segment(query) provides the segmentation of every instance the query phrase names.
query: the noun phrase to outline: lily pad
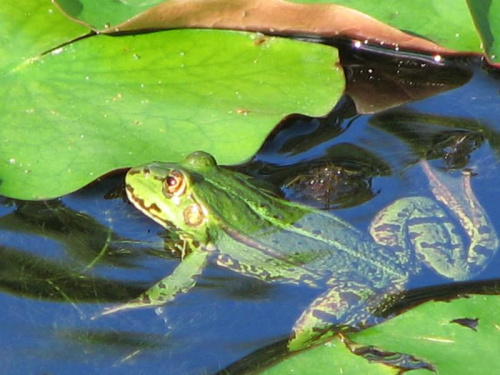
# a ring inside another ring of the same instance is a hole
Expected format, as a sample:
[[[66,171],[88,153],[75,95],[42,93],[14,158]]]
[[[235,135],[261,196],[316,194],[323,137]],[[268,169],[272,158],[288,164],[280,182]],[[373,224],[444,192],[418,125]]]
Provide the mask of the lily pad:
[[[419,306],[381,324],[348,336],[358,344],[376,347],[378,351],[389,353],[402,353],[409,354],[434,368],[439,374],[498,373],[500,368],[496,360],[500,343],[500,336],[498,311],[500,307],[500,296],[474,295],[467,298],[461,298],[446,302],[429,302]],[[262,373],[269,375],[302,373],[301,369],[307,369],[308,374],[338,373],[347,374],[369,373],[374,374],[396,374],[399,370],[380,363],[372,363],[360,356],[353,354],[338,339],[291,357]],[[435,372],[425,369],[411,371],[411,374],[432,374]]]
[[[475,1],[467,0],[473,19],[481,37],[482,43],[486,56],[490,62],[494,62],[496,64],[500,64],[500,0],[481,1]]]
[[[500,0],[484,2],[472,1],[458,1],[451,4],[438,0],[422,0],[418,2],[409,0],[393,1],[349,0],[292,0],[288,1],[274,0],[199,0],[133,2],[121,3],[108,1],[103,4],[94,0],[81,0],[82,5],[76,0],[58,0],[62,8],[72,17],[103,33],[147,29],[206,28],[257,31],[267,34],[290,35],[305,35],[321,37],[343,37],[360,40],[390,48],[394,47],[433,53],[449,54],[453,51],[463,53],[485,53],[491,63],[500,62],[500,46],[498,42],[500,31]]]
[[[200,149],[213,153],[221,164],[242,162],[253,154],[276,123],[287,114],[297,112],[318,116],[326,113],[336,102],[344,89],[344,79],[335,48],[331,47],[237,32],[186,30],[114,37],[99,35],[70,42],[82,33],[82,27],[56,13],[56,9],[48,3],[31,0],[6,0],[2,6],[9,11],[0,13],[0,35],[16,35],[16,39],[3,39],[0,45],[2,81],[0,171],[0,194],[21,199],[36,199],[60,196],[80,188],[108,171],[157,160],[179,160],[189,152]]]
[[[89,26],[94,29],[104,29],[110,26],[123,22],[152,7],[164,1],[162,0],[129,0],[125,1],[109,0],[57,0],[56,5],[58,5],[70,16]]]
[[[453,53],[428,40],[405,33],[356,10],[339,4],[324,4],[320,2],[313,4],[304,4],[278,0],[207,0],[201,1],[193,0],[173,1],[165,1],[119,24],[113,24],[99,30],[100,33],[117,33],[145,30],[162,30],[184,28],[198,28],[238,30],[261,32],[267,35],[296,36],[308,36],[324,38],[335,38],[342,37],[366,41],[372,44],[378,44],[405,49],[437,53]],[[87,23],[94,26],[103,16],[96,11]],[[75,18],[75,12],[67,11],[68,15],[83,22],[85,17],[79,14]],[[356,28],[351,27],[356,24]]]
[[[324,2],[340,4],[351,7],[391,26],[417,36],[421,36],[450,49],[462,52],[482,52],[479,37],[473,23],[466,1],[453,1],[452,3],[440,0],[421,0],[417,1],[407,0],[372,1],[368,0],[328,0]],[[305,3],[316,2],[315,0],[300,0]],[[290,0],[294,2],[298,0]]]

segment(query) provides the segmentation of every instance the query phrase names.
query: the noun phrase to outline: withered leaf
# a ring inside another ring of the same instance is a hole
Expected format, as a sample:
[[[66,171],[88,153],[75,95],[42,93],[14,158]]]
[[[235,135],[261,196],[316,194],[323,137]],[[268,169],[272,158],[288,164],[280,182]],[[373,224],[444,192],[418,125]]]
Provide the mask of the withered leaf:
[[[416,51],[434,54],[449,54],[454,52],[428,40],[403,32],[354,9],[335,4],[309,4],[293,3],[282,0],[170,0],[153,7],[124,22],[96,32],[110,34],[188,28],[220,29],[259,32],[268,35],[293,36],[305,36],[323,38],[346,38],[360,41],[362,43],[375,44],[390,48]]]

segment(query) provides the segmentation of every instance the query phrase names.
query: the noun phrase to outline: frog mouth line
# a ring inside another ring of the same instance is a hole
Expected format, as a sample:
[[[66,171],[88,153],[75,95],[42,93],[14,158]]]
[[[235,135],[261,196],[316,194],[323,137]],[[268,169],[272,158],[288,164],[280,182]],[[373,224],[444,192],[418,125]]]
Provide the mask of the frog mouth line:
[[[167,220],[155,213],[156,212],[161,213],[160,208],[154,203],[150,204],[152,205],[147,206],[144,200],[138,197],[134,193],[134,189],[130,184],[126,184],[125,188],[128,194],[127,193],[128,198],[138,205],[141,211],[148,216],[161,225],[162,225],[167,229],[172,230],[176,230],[178,229],[172,222]]]

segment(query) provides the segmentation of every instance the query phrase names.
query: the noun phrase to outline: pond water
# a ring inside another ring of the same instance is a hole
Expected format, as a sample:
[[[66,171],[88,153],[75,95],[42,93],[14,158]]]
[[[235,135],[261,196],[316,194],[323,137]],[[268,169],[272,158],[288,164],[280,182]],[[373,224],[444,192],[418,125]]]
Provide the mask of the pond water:
[[[123,200],[123,174],[117,173],[62,199],[44,202],[20,202],[4,199],[0,201],[1,302],[0,337],[3,349],[0,364],[3,373],[16,374],[69,373],[130,374],[206,374],[217,373],[261,348],[287,338],[295,320],[318,292],[304,287],[266,283],[241,276],[212,264],[207,267],[193,290],[160,309],[143,309],[99,317],[105,308],[133,298],[173,270],[179,263],[179,256],[163,248],[164,230]],[[485,70],[478,59],[459,62],[460,69],[470,69],[474,75],[467,85],[372,115],[356,115],[351,99],[346,98],[325,118],[315,119],[297,115],[284,119],[251,162],[235,168],[283,188],[283,194],[332,212],[364,231],[378,210],[398,198],[413,195],[430,196],[429,187],[417,160],[428,156],[434,168],[447,170],[458,178],[461,168],[472,168],[475,174],[472,181],[474,191],[496,227],[500,232],[500,210],[496,209],[500,190],[499,156],[500,148],[500,84],[497,73]],[[408,287],[438,286],[450,282],[431,271],[425,270],[411,279]],[[476,280],[500,279],[500,260],[497,256]],[[423,86],[434,84],[406,73],[396,79]],[[373,96],[381,95],[372,84]],[[352,70],[364,69],[353,63]],[[454,82],[452,68],[448,73]]]

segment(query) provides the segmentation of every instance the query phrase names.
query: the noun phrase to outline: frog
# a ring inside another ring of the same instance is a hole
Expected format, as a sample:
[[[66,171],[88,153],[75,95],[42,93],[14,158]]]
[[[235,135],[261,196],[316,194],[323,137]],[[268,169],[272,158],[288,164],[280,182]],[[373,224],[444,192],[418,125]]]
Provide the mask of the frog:
[[[211,154],[197,150],[178,163],[155,162],[129,169],[125,179],[125,187],[128,198],[135,207],[166,229],[176,231],[180,239],[176,247],[182,258],[174,271],[135,299],[107,310],[103,314],[151,306],[163,306],[194,287],[204,268],[210,263],[267,283],[293,284],[318,289],[318,294],[296,320],[288,341],[290,351],[302,350],[349,330],[358,330],[379,323],[382,312],[401,297],[410,278],[426,267],[450,280],[467,280],[479,274],[490,262],[498,248],[498,236],[487,214],[475,196],[471,184],[472,171],[464,171],[459,182],[454,178],[451,182],[438,175],[425,160],[421,160],[421,167],[429,182],[429,196],[412,196],[396,199],[377,213],[366,231],[359,229],[330,212],[287,200],[256,183],[254,178],[219,165]]]

